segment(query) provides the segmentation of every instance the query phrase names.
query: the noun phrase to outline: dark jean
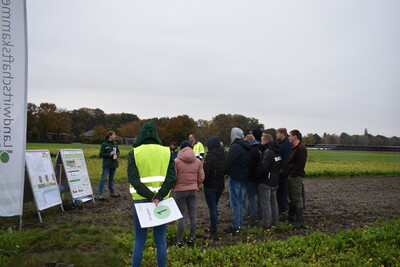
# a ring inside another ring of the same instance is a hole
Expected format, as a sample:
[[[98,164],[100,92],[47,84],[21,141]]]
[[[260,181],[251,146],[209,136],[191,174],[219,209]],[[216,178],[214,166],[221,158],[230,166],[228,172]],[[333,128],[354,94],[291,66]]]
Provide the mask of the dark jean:
[[[190,224],[190,232],[189,237],[194,240],[195,236],[195,233],[197,229],[197,218],[196,213],[197,191],[195,190],[191,190],[187,191],[178,191],[174,192],[174,198],[180,211],[182,212],[183,218],[179,219],[178,222],[177,237],[177,241],[182,242],[183,237],[185,228],[185,221],[188,215],[189,216]]]
[[[235,180],[230,177],[228,177],[228,181],[230,197],[230,201],[232,212],[232,216],[233,220],[232,224],[232,228],[237,229],[239,229],[243,223],[243,217],[242,190],[246,185],[246,183],[241,181]]]
[[[279,187],[271,187],[264,183],[260,183],[258,187],[259,195],[260,195],[261,203],[263,218],[263,226],[267,228],[271,227],[272,226],[276,226],[278,223],[278,208],[276,195],[277,189]]]
[[[103,191],[104,185],[108,175],[108,183],[110,195],[114,193],[114,177],[116,170],[116,168],[103,168],[102,175],[101,180],[100,178],[99,186],[98,195],[103,195]]]
[[[132,258],[132,267],[138,267],[142,264],[143,253],[147,236],[147,228],[141,228],[139,220],[137,215],[136,210],[133,204],[136,203],[145,203],[150,201],[146,199],[142,200],[135,200],[132,205],[133,214],[134,220],[134,224],[135,236],[133,253]],[[159,267],[166,267],[167,257],[166,234],[167,223],[153,228],[154,240],[156,245],[157,251],[157,261]]]
[[[211,230],[212,232],[216,232],[217,230],[218,212],[218,208],[217,208],[219,200],[224,190],[224,188],[206,188],[205,186],[204,191],[205,198],[209,211]]]
[[[255,182],[251,181],[247,181],[246,183],[247,193],[248,204],[247,205],[247,213],[246,215],[255,220],[259,219],[258,218],[258,209],[259,211],[258,202],[258,193],[257,188],[258,184]]]
[[[288,196],[286,186],[286,177],[282,174],[280,172],[279,177],[279,186],[277,192],[277,197],[279,213],[284,213],[287,211],[288,201]]]

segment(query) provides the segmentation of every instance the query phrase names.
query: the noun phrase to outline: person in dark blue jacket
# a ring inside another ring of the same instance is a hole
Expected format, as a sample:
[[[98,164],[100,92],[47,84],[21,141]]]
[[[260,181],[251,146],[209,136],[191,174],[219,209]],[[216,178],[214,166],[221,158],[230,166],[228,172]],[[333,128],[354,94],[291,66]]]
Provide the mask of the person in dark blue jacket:
[[[286,186],[286,178],[283,174],[283,169],[285,168],[292,146],[293,145],[289,142],[287,130],[286,128],[278,128],[276,132],[276,136],[281,153],[282,163],[281,162],[282,167],[279,173],[279,186],[277,192],[277,198],[279,214],[282,221],[286,219],[286,212],[288,208],[288,196]]]
[[[240,232],[241,225],[243,224],[243,218],[242,191],[246,184],[248,178],[251,149],[250,143],[246,140],[244,140],[244,132],[240,128],[234,127],[231,131],[231,145],[227,155],[226,167],[228,176],[228,183],[230,195],[230,201],[232,212],[233,221],[231,227],[225,230],[225,232],[234,234]]]

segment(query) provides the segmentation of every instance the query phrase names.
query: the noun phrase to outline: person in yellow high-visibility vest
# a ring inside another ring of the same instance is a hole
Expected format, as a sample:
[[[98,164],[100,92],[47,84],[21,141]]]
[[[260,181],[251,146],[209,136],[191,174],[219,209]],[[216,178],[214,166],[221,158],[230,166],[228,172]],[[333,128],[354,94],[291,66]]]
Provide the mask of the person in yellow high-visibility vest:
[[[128,179],[130,183],[130,192],[134,203],[154,202],[157,207],[159,201],[169,196],[170,190],[176,179],[174,160],[171,156],[169,147],[164,147],[158,135],[156,126],[150,122],[146,122],[142,127],[133,146],[133,150],[129,153],[128,160]],[[140,266],[142,261],[147,232],[147,228],[141,228],[134,204],[132,206],[134,221],[135,238],[132,259],[132,266]],[[167,257],[166,236],[166,224],[154,227],[154,238],[157,249],[157,258],[158,266],[166,266]]]
[[[191,144],[196,157],[202,161],[204,158],[205,153],[203,144],[197,140],[194,134],[190,134],[189,136],[189,140]]]

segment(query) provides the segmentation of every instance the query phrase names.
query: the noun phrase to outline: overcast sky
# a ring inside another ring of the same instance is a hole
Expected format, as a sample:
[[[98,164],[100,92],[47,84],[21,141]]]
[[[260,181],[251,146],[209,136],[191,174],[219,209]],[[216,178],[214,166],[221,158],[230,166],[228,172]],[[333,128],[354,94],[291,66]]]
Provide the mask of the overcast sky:
[[[268,128],[286,127],[290,130],[296,128],[304,133],[334,133],[363,134],[366,127],[372,135],[400,136],[400,1],[396,0],[269,1],[187,0],[138,1],[126,0],[27,0],[29,65],[28,102],[37,104],[49,102],[68,110],[84,107],[101,109],[107,113],[134,113],[142,119],[157,117],[171,117],[186,114],[195,119],[209,120],[221,113],[239,114],[256,118]]]

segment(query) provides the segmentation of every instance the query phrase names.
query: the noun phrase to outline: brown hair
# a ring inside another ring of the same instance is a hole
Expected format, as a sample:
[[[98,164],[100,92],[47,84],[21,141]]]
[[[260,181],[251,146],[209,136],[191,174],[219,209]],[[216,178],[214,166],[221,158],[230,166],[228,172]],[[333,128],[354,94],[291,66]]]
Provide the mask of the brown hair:
[[[296,136],[298,140],[302,141],[300,140],[302,140],[302,135],[299,130],[295,129],[293,130],[291,130],[290,133],[292,136]]]
[[[287,129],[285,128],[278,128],[276,131],[280,133],[285,135],[285,136],[289,135],[287,133]]]
[[[267,143],[271,142],[272,140],[273,142],[273,138],[271,134],[269,134],[263,133],[262,136],[263,137],[266,139]]]
[[[107,132],[107,133],[104,139],[105,140],[109,140],[109,138],[116,132],[112,131],[111,131]]]

